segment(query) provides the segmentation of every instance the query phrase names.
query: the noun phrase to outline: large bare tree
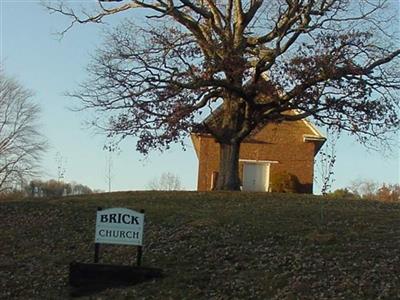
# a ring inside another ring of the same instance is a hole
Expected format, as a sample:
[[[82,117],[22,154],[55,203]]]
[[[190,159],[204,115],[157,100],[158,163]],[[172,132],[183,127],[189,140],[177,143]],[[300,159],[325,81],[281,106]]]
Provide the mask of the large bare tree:
[[[384,140],[387,133],[399,129],[399,96],[400,78],[397,66],[400,52],[398,48],[398,10],[394,1],[340,0],[144,0],[133,0],[114,3],[97,3],[93,10],[76,10],[72,7],[50,4],[48,8],[71,18],[71,24],[63,33],[76,23],[101,23],[106,17],[143,8],[148,18],[148,23],[133,24],[135,14],[127,15],[130,19],[108,33],[103,47],[99,49],[89,67],[91,78],[73,95],[81,100],[84,108],[93,109],[98,113],[92,123],[105,130],[110,137],[123,138],[134,135],[138,138],[137,149],[145,154],[152,148],[166,147],[194,130],[202,130],[213,135],[220,146],[220,166],[217,189],[226,190],[239,190],[238,157],[241,143],[255,128],[268,122],[293,121],[308,117],[322,125],[332,126],[356,135],[363,143],[373,138]],[[209,109],[213,116],[202,121],[198,115]]]
[[[0,193],[13,189],[22,182],[26,181],[38,173],[39,168],[38,164],[41,156],[46,148],[46,140],[38,130],[39,106],[32,101],[32,92],[24,87],[17,81],[7,77],[0,69]]]

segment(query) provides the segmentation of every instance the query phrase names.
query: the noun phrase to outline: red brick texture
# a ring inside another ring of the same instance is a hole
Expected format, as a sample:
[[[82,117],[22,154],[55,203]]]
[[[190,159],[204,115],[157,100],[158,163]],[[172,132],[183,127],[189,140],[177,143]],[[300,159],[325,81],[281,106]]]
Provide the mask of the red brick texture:
[[[285,171],[297,176],[301,184],[302,188],[301,192],[308,193],[312,193],[313,183],[314,156],[319,148],[321,141],[305,141],[304,136],[315,136],[315,132],[303,121],[297,121],[295,122],[287,122],[268,124],[263,129],[258,132],[253,134],[241,144],[240,155],[240,160],[272,161],[270,168],[270,179],[277,173]],[[212,184],[212,173],[218,171],[219,167],[219,145],[210,135],[200,134],[192,134],[192,138],[199,161],[198,176],[198,183],[197,187],[198,191],[206,191],[211,190]],[[242,176],[243,162],[240,165],[240,176]]]

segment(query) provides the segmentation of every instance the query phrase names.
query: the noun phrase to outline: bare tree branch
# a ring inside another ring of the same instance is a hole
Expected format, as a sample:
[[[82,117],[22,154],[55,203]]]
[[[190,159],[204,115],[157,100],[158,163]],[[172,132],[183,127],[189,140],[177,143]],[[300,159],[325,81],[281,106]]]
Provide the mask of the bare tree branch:
[[[224,2],[183,0],[135,0],[124,3],[110,4],[100,3],[93,14],[79,13],[62,5],[48,5],[49,10],[69,17],[72,26],[77,23],[97,23],[124,11],[145,8],[154,23],[137,26],[127,21],[107,35],[105,43],[96,54],[89,68],[90,77],[73,96],[80,100],[83,109],[93,109],[98,113],[93,125],[105,130],[109,137],[119,140],[131,135],[138,138],[137,149],[146,154],[151,148],[167,148],[170,143],[180,141],[189,133],[200,128],[213,135],[221,145],[238,145],[256,128],[269,122],[292,121],[310,117],[320,124],[346,131],[357,136],[362,142],[386,140],[387,134],[399,129],[399,106],[400,74],[397,67],[400,54],[399,43],[398,21],[391,1],[347,0],[228,0]],[[218,102],[219,106],[211,117],[205,120],[200,115],[208,107],[214,106]]]
[[[39,107],[31,101],[32,93],[28,90],[24,88],[16,81],[6,77],[1,70],[0,77],[0,192],[15,188],[15,187],[36,174],[38,170],[38,163],[42,154],[46,148],[46,142],[42,135],[38,132],[37,125],[37,120],[39,112]]]

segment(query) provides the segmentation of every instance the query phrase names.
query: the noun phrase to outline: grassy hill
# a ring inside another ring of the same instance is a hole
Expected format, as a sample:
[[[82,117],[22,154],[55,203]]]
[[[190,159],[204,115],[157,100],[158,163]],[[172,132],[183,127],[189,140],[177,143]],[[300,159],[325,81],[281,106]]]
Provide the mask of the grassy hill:
[[[305,195],[242,193],[150,192],[126,192],[79,197],[0,203],[0,299],[57,299],[69,297],[68,276],[68,266],[71,261],[91,262],[93,258],[93,247],[96,206],[109,207],[123,207],[146,210],[145,245],[142,265],[162,268],[166,274],[164,278],[143,283],[132,287],[107,289],[86,298],[105,299],[344,299],[400,299],[400,205],[358,200],[329,200],[314,196]],[[134,247],[109,245],[102,248],[101,259],[103,263],[132,264],[136,261]]]

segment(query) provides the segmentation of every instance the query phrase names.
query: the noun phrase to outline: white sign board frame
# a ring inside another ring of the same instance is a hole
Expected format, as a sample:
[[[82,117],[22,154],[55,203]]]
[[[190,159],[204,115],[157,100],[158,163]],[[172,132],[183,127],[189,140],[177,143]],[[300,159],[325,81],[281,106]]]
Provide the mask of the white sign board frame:
[[[118,244],[138,246],[143,246],[144,214],[136,211],[124,208],[108,208],[110,209],[99,210],[97,211],[96,220],[95,239],[95,243],[110,244]]]

